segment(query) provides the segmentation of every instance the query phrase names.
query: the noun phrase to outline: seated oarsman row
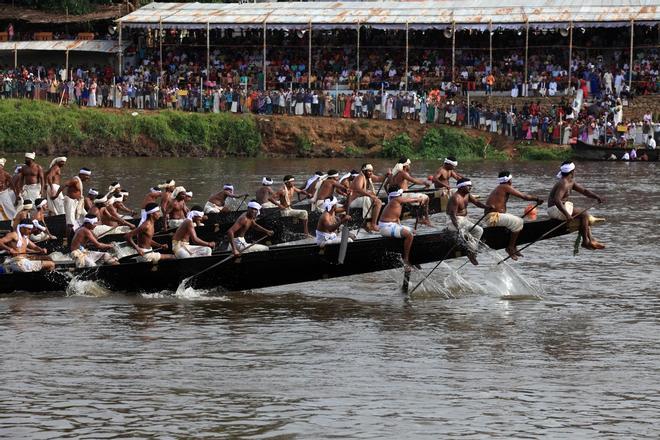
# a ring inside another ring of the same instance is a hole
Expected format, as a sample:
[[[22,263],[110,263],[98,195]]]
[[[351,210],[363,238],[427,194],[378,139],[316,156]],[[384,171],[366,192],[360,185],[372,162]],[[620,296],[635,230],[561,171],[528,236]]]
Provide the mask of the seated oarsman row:
[[[204,207],[204,212],[208,214],[209,213],[214,213],[229,212],[230,208],[226,204],[228,198],[240,198],[247,197],[249,194],[244,194],[238,195],[234,194],[234,186],[231,184],[224,184],[222,190],[212,195],[208,200]]]
[[[320,177],[316,183],[316,190],[311,199],[312,203],[312,210],[322,212],[324,200],[327,199],[331,199],[335,196],[335,192],[344,197],[348,197],[352,191],[339,183],[339,175],[338,171],[333,169],[328,171],[326,175]],[[339,204],[335,207],[338,213],[344,212],[346,208],[341,204]]]
[[[409,185],[421,185],[428,189],[432,183],[426,180],[414,178],[410,173],[411,161],[407,158],[403,157],[398,162],[393,169],[389,182],[390,187],[387,191],[392,192],[391,187],[395,186],[401,189],[405,192],[409,189]],[[416,206],[420,206],[423,212],[419,223],[421,223],[431,227],[429,211],[429,196],[422,193],[409,193],[409,197],[415,197],[419,200],[411,205]]]
[[[318,221],[316,229],[316,242],[320,247],[324,247],[325,245],[339,243],[342,239],[337,235],[337,231],[341,225],[346,223],[351,220],[351,216],[347,215],[342,216],[341,219],[336,216],[336,208],[338,204],[338,200],[334,197],[333,198],[324,200],[323,211]],[[353,241],[350,237],[348,241]]]
[[[201,206],[195,205],[191,209],[187,216],[186,220],[179,226],[172,239],[172,244],[174,255],[179,259],[197,257],[210,256],[216,245],[214,241],[207,242],[198,238],[195,229],[195,227],[200,225],[204,217],[204,214]]]
[[[132,231],[126,234],[126,239],[131,246],[137,251],[140,257],[137,261],[143,261],[155,263],[161,260],[172,259],[175,255],[167,254],[162,254],[154,250],[154,247],[158,249],[168,249],[167,244],[160,244],[154,241],[153,238],[155,231],[155,222],[162,217],[162,213],[158,204],[154,203],[150,203],[145,207],[146,219],[140,222],[139,226]],[[136,244],[134,237],[138,238]]]
[[[447,228],[451,231],[457,231],[461,237],[465,239],[468,245],[467,254],[468,258],[472,264],[477,265],[476,252],[479,245],[472,242],[467,235],[472,236],[478,244],[483,234],[483,228],[473,222],[468,216],[468,203],[471,203],[480,208],[485,209],[494,209],[479,201],[471,194],[472,186],[472,182],[466,178],[460,178],[456,186],[457,190],[449,199],[447,207]]]
[[[499,226],[504,227],[511,231],[509,244],[506,250],[513,260],[517,260],[518,256],[522,256],[515,246],[519,235],[524,225],[524,218],[507,213],[507,203],[510,195],[528,201],[536,201],[539,205],[543,203],[542,199],[536,196],[524,194],[513,187],[512,176],[509,171],[501,171],[498,176],[498,186],[491,192],[486,201],[486,215],[485,219],[488,226]]]
[[[255,252],[269,250],[268,246],[254,243],[250,244],[246,241],[244,236],[252,228],[269,236],[273,236],[273,231],[264,228],[255,222],[260,212],[261,205],[254,201],[249,201],[246,212],[240,215],[236,221],[227,232],[227,236],[229,241],[230,249],[235,256],[239,256],[242,252]]]
[[[46,260],[34,260],[30,258],[30,254],[38,254],[43,255],[47,254],[47,250],[40,247],[31,241],[30,235],[34,233],[35,228],[33,222],[28,219],[23,219],[12,232],[7,233],[4,237],[0,238],[0,249],[6,251],[10,256],[10,260],[8,266],[12,271],[19,272],[36,272],[42,270],[53,270],[56,266],[52,261]]]
[[[75,262],[76,267],[80,268],[89,267],[95,267],[100,262],[107,264],[119,264],[118,260],[107,252],[95,251],[86,248],[89,244],[100,250],[109,250],[114,247],[109,244],[100,243],[97,239],[93,232],[98,222],[98,218],[92,214],[86,214],[82,221],[82,225],[76,229],[70,247],[71,252],[70,255]]]
[[[396,185],[389,185],[388,202],[384,208],[378,225],[380,234],[384,237],[391,238],[404,239],[404,245],[403,260],[407,270],[410,270],[410,250],[412,245],[415,232],[413,229],[407,226],[401,225],[400,220],[402,209],[404,204],[420,204],[421,198],[417,195],[404,195],[404,190]]]
[[[376,176],[373,172],[373,165],[366,163],[361,166],[361,172],[354,176],[349,188],[351,192],[347,200],[347,205],[351,208],[362,208],[362,218],[370,221],[366,226],[366,230],[378,232],[377,222],[382,206],[382,201],[378,198],[373,182],[382,182],[392,174],[389,170],[384,176]]]
[[[97,238],[110,233],[117,234],[124,234],[129,232],[136,227],[119,216],[114,205],[117,200],[114,196],[109,196],[99,195],[95,198],[93,207],[87,212],[98,217],[99,221],[93,231]]]

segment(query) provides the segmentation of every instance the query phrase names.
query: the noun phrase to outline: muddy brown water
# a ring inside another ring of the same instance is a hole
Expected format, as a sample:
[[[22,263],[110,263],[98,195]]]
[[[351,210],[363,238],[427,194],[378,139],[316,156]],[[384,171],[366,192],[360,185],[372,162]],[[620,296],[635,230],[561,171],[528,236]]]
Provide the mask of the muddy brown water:
[[[17,295],[0,297],[0,436],[4,438],[332,438],[657,438],[660,425],[660,312],[658,238],[660,191],[656,164],[578,163],[578,180],[608,199],[592,213],[608,220],[594,231],[608,247],[605,251],[573,253],[574,235],[530,246],[522,260],[502,270],[486,255],[479,266],[460,269],[461,278],[449,274],[464,261],[442,265],[420,291],[406,302],[398,292],[402,273],[393,271],[241,293],[191,292],[177,299],[170,291],[148,296],[127,292],[100,297],[88,286],[81,286],[70,296]],[[94,170],[92,185],[102,189],[118,177],[137,203],[148,187],[169,176],[191,189],[199,202],[225,182],[236,183],[238,191],[255,189],[264,174],[279,180],[287,172],[302,180],[313,170],[358,168],[360,161],[338,160],[84,159],[71,159],[70,168],[86,165]],[[461,163],[460,170],[475,181],[475,193],[486,195],[501,167],[511,170],[518,188],[547,197],[558,163]],[[420,176],[430,173],[438,163],[413,163]],[[511,202],[511,211],[521,213],[527,203]],[[377,169],[388,165],[378,159]]]

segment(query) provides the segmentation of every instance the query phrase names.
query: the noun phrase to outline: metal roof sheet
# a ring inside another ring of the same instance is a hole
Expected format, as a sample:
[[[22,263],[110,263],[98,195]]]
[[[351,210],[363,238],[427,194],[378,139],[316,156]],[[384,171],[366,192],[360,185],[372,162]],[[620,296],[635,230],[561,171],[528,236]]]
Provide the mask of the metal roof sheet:
[[[49,41],[28,41],[6,42],[0,42],[0,51],[12,51],[17,50],[22,51],[26,50],[45,51],[80,51],[110,53],[116,53],[120,50],[118,41],[112,40],[51,40]],[[123,45],[125,49],[130,44],[124,41]]]
[[[265,21],[269,26],[280,27],[313,24],[328,27],[348,27],[360,24],[367,26],[402,27],[406,25],[446,25],[453,22],[464,25],[504,24],[539,23],[563,23],[571,21],[579,23],[645,22],[660,22],[659,4],[657,0],[586,0],[582,1],[566,0],[436,0],[438,1],[314,2],[248,3],[151,3],[119,19],[125,27],[157,27],[161,21],[166,27],[247,27],[262,26]]]

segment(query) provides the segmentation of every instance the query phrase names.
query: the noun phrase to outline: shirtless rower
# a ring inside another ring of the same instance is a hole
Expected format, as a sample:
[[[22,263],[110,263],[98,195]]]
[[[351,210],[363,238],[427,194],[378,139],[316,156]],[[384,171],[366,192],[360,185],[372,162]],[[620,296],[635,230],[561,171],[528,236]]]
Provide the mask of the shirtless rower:
[[[451,179],[457,180],[464,177],[456,171],[458,164],[456,158],[450,156],[445,158],[442,166],[437,170],[435,175],[431,179],[436,189],[440,189],[441,211],[446,211],[446,205],[451,194],[451,187],[449,181]]]
[[[175,180],[169,179],[158,186],[162,191],[160,206],[162,212],[164,216],[164,228],[167,228],[168,220],[168,215],[170,208],[170,204],[172,200],[173,191],[176,189]]]
[[[341,239],[336,232],[342,224],[344,224],[351,220],[351,216],[347,215],[342,216],[341,219],[336,216],[336,207],[338,203],[336,198],[324,200],[323,211],[318,221],[316,229],[316,242],[321,248],[328,244],[340,243]],[[350,237],[348,241],[353,241]]]
[[[391,175],[390,171],[384,176],[377,176],[373,174],[373,165],[366,163],[361,166],[361,172],[353,180],[350,187],[351,193],[348,198],[347,205],[351,208],[361,208],[364,221],[371,220],[366,227],[368,231],[379,231],[377,224],[378,219],[382,206],[382,202],[376,194],[373,182],[383,182],[387,177]]]
[[[154,241],[153,238],[155,231],[155,222],[163,216],[157,203],[149,203],[145,208],[146,218],[138,227],[127,233],[125,237],[128,242],[138,253],[140,257],[137,261],[156,263],[161,260],[171,259],[176,258],[171,254],[163,254],[155,251],[154,246],[158,249],[168,249],[167,244],[160,244]],[[137,239],[137,244],[134,240],[135,236]]]
[[[53,238],[57,238],[52,235],[48,229],[45,224],[45,214],[48,209],[48,200],[41,198],[34,201],[34,211],[31,216],[31,220],[32,220],[35,228],[32,237],[32,242],[39,242]]]
[[[309,215],[307,211],[302,209],[293,209],[291,201],[293,198],[294,194],[303,194],[310,198],[310,194],[300,189],[295,186],[295,178],[291,175],[286,175],[283,179],[283,186],[278,192],[274,194],[273,198],[276,202],[276,206],[281,209],[280,213],[281,217],[290,217],[299,219],[302,221],[304,234],[309,235],[308,220]]]
[[[47,250],[38,246],[30,240],[30,236],[34,228],[32,221],[28,219],[24,219],[17,226],[14,231],[7,233],[4,237],[0,238],[0,249],[5,250],[11,257],[9,266],[12,271],[19,272],[36,272],[42,270],[54,271],[55,265],[53,261],[45,260],[30,260],[28,254],[47,254]]]
[[[58,193],[61,183],[61,172],[66,163],[67,158],[63,156],[61,157],[57,157],[51,161],[49,168],[45,175],[48,210],[52,215],[59,215],[64,214],[64,210],[63,193]]]
[[[21,205],[20,209],[16,214],[12,222],[12,229],[14,229],[24,220],[31,220],[31,212],[34,206],[33,201],[29,200],[23,200],[23,204]]]
[[[94,230],[94,232],[97,237],[105,234],[111,231],[116,234],[121,234],[128,233],[136,228],[135,226],[122,218],[117,212],[114,206],[116,200],[113,194],[108,197],[106,195],[106,203],[100,204],[95,203],[98,209],[97,216],[100,224]]]
[[[411,184],[423,185],[426,189],[430,187],[430,183],[425,180],[414,178],[410,173],[410,169],[411,161],[406,157],[400,159],[392,171],[392,175],[389,182],[390,186],[396,186],[406,192]],[[418,199],[418,205],[422,207],[423,213],[420,223],[431,226],[431,223],[429,217],[429,199],[428,195],[420,193],[409,193],[408,197]]]
[[[57,196],[60,192],[64,192],[64,204],[66,223],[67,227],[71,230],[78,226],[78,222],[85,214],[84,208],[83,187],[83,182],[88,181],[91,177],[91,170],[83,167],[79,171],[78,175],[72,178],[59,188]]]
[[[113,194],[114,201],[113,205],[117,213],[125,219],[131,219],[137,214],[136,211],[129,208],[125,205],[129,196],[129,191],[121,190]]]
[[[108,264],[115,265],[119,264],[118,260],[107,252],[93,251],[85,248],[90,244],[101,250],[109,250],[114,247],[110,244],[99,243],[93,231],[98,221],[97,217],[91,214],[86,214],[82,221],[82,225],[76,231],[72,239],[70,247],[71,251],[70,256],[75,262],[76,268],[92,267],[96,267],[99,261]]]
[[[99,196],[99,192],[95,189],[94,188],[90,188],[87,193],[86,197],[84,199],[84,210],[89,213],[93,208],[95,199]]]
[[[279,203],[277,201],[275,197],[275,192],[272,188],[274,181],[269,177],[262,177],[262,186],[256,191],[256,195],[255,200],[261,205],[263,209],[268,208],[274,208],[279,207]]]
[[[338,182],[339,174],[337,170],[329,170],[326,176],[319,179],[320,183],[317,186],[316,192],[312,198],[312,210],[321,211],[325,199],[332,199],[335,195],[335,191],[340,195],[348,197],[350,194],[350,189],[347,189]],[[344,212],[345,208],[340,203],[335,207],[338,213]]]
[[[548,198],[548,206],[547,213],[551,218],[564,221],[574,218],[580,219],[580,233],[583,239],[582,246],[588,249],[604,249],[605,245],[595,240],[592,235],[587,210],[574,209],[573,203],[568,200],[572,189],[587,197],[595,199],[601,204],[604,200],[596,194],[575,182],[575,166],[573,162],[569,161],[565,161],[561,166],[560,170],[557,176],[559,180],[552,189]]]
[[[34,152],[25,153],[25,164],[21,167],[19,180],[16,188],[15,188],[18,197],[19,194],[23,199],[29,199],[33,201],[43,196],[41,195],[46,193],[46,185],[43,168],[34,161],[36,156]]]
[[[196,226],[200,225],[204,217],[203,208],[198,205],[194,205],[191,209],[187,216],[186,220],[179,226],[172,239],[173,252],[176,258],[180,259],[196,257],[210,256],[216,245],[216,242],[207,242],[198,238],[195,229]]]
[[[163,191],[157,186],[150,188],[149,192],[145,195],[139,207],[143,210],[148,204],[153,203],[158,203],[158,199],[162,197]],[[162,206],[161,208],[161,215],[162,213]]]
[[[252,252],[265,251],[269,250],[268,246],[253,243],[253,244],[247,243],[244,237],[247,232],[252,228],[269,236],[273,236],[274,232],[263,227],[256,223],[261,207],[256,201],[249,202],[247,211],[240,216],[227,232],[228,237],[232,253],[236,256],[240,256],[243,252]]]
[[[406,270],[410,270],[410,251],[416,231],[408,226],[401,225],[400,220],[403,204],[408,204],[419,203],[420,199],[419,195],[414,195],[404,194],[404,190],[396,185],[389,185],[388,202],[384,208],[378,225],[380,234],[384,237],[402,239],[404,240],[404,247],[403,260],[406,266]]]
[[[480,208],[495,210],[495,209],[479,201],[470,194],[472,187],[472,182],[466,178],[462,178],[457,181],[457,191],[450,197],[447,207],[447,216],[448,214],[447,228],[451,231],[457,231],[463,237],[468,233],[479,242],[483,233],[483,228],[471,221],[468,216],[468,203],[471,203]],[[472,246],[468,244],[468,250],[467,254],[468,258],[473,265],[478,265],[475,252],[476,248]]]
[[[513,187],[512,180],[512,174],[508,171],[501,171],[498,176],[498,186],[491,192],[486,201],[486,205],[491,206],[485,211],[489,214],[484,218],[489,226],[501,226],[507,228],[510,232],[510,237],[509,244],[506,250],[509,255],[513,260],[517,260],[518,256],[522,256],[516,247],[516,241],[524,225],[523,218],[507,213],[507,205],[510,195],[528,201],[536,201],[538,205],[543,204],[543,199],[533,195],[528,195],[519,191]]]
[[[349,189],[350,188],[352,183],[356,177],[360,174],[355,170],[351,170],[351,171],[341,176],[339,180],[339,183],[347,189]]]
[[[15,204],[15,194],[13,190],[11,175],[5,171],[6,159],[4,158],[0,158],[0,220],[12,220],[16,213]]]
[[[324,174],[320,171],[316,171],[313,175],[308,178],[305,185],[301,190],[311,194],[315,194],[319,180],[323,178]],[[300,201],[300,197],[299,195],[299,199]]]
[[[204,207],[204,211],[206,214],[211,213],[225,213],[230,211],[230,207],[226,206],[226,202],[228,198],[238,198],[247,197],[249,194],[239,195],[234,195],[234,186],[231,184],[223,184],[223,190],[216,193],[211,196],[206,203]]]
[[[178,228],[186,218],[188,211],[185,199],[186,199],[186,191],[184,187],[176,187],[173,193],[173,198],[169,204],[169,210],[167,214],[168,221],[167,226],[169,228]]]

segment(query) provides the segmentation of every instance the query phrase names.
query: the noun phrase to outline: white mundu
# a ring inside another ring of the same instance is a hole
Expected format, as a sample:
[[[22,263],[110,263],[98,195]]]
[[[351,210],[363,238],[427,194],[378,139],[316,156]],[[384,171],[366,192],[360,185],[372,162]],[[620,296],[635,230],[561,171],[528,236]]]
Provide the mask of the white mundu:
[[[480,240],[483,233],[483,228],[473,222],[466,216],[456,216],[458,226],[462,232],[467,232],[471,235],[478,240]],[[447,224],[448,229],[452,231],[456,231],[456,228],[452,222],[450,217],[449,219],[448,217]]]
[[[212,254],[212,250],[209,246],[204,246],[190,245],[188,241],[183,241],[173,240],[172,243],[173,247],[173,251],[176,257],[176,258],[180,259],[196,257],[210,256]]]
[[[522,230],[524,225],[524,220],[521,218],[512,214],[495,212],[491,212],[486,215],[486,220],[489,226],[499,226],[504,227],[508,229],[513,232],[518,232]]]
[[[48,201],[48,207],[49,211],[55,215],[65,214],[64,205],[64,196],[61,191],[55,198],[54,196],[58,191],[61,185],[53,183],[48,185],[47,189]]]
[[[269,247],[264,245],[247,243],[244,237],[234,237],[234,243],[238,251],[242,253],[256,252],[265,251],[269,250]],[[228,249],[231,250],[231,248]]]
[[[36,183],[34,184],[27,184],[23,186],[21,193],[21,197],[25,200],[30,200],[34,201],[39,198],[41,198],[41,184]]]
[[[547,209],[547,213],[549,217],[555,219],[565,221],[563,220],[567,220],[565,216],[559,209],[557,206],[552,206]],[[574,207],[572,202],[566,201],[564,204],[565,209],[572,217],[573,213],[573,207]]]

